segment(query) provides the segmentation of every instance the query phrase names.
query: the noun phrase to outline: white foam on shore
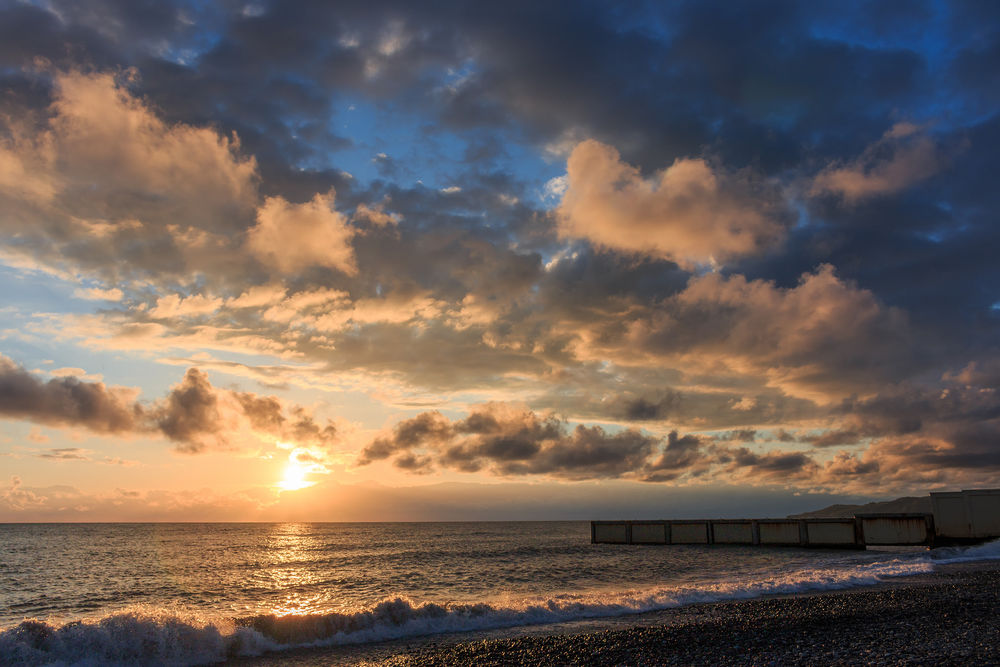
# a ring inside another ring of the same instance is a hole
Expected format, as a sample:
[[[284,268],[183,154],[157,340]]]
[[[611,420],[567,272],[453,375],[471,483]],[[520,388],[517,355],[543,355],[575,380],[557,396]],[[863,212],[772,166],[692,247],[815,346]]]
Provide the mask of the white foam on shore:
[[[929,572],[934,566],[928,557],[801,568],[760,577],[681,587],[660,587],[614,593],[566,594],[544,599],[470,604],[419,604],[401,597],[384,601],[371,608],[349,613],[314,614],[292,617],[263,616],[222,623],[211,623],[176,615],[133,611],[114,613],[96,621],[51,625],[42,621],[27,621],[0,632],[0,652],[6,664],[57,665],[207,664],[238,655],[252,655],[290,648],[365,643],[451,632],[495,629],[628,615],[698,603],[753,598],[768,595],[843,589],[878,583],[886,578]]]
[[[993,560],[1000,560],[1000,539],[987,543],[964,547],[943,547],[932,550],[931,557],[933,562],[939,564],[969,562]]]

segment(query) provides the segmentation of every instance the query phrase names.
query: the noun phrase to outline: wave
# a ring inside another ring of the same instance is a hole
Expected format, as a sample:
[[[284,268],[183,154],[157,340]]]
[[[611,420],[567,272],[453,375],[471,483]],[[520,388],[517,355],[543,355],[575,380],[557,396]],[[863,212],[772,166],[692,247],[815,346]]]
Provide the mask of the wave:
[[[0,653],[9,664],[40,665],[111,665],[160,664],[183,665],[207,664],[238,656],[249,656],[292,648],[358,644],[452,632],[495,629],[628,615],[698,603],[751,598],[767,595],[841,589],[877,583],[885,578],[928,572],[934,568],[930,558],[896,559],[848,566],[806,568],[759,578],[680,587],[665,587],[613,593],[565,594],[546,599],[488,603],[456,604],[417,603],[401,597],[386,600],[368,609],[351,612],[299,615],[261,615],[216,622],[140,609],[114,613],[97,620],[57,625],[30,619],[0,633]]]
[[[1000,539],[986,543],[963,547],[944,547],[931,550],[931,559],[937,564],[970,562],[988,560],[1000,560]]]

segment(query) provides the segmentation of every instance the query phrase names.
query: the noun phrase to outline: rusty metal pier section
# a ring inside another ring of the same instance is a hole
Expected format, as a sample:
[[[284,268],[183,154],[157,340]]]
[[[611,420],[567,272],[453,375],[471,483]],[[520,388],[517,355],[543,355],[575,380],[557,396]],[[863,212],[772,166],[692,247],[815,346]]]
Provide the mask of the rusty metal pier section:
[[[1000,537],[1000,489],[930,493],[932,513],[872,513],[840,518],[645,520],[591,521],[591,542],[597,544],[726,545],[786,546],[825,548],[864,549],[870,546],[933,546],[976,543]]]

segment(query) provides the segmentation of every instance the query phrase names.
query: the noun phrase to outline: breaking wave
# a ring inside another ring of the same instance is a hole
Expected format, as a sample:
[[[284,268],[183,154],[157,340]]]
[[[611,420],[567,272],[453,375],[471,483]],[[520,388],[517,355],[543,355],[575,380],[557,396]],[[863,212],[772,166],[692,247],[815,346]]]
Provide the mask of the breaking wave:
[[[934,549],[931,553],[931,557],[934,563],[956,563],[989,560],[1000,560],[1000,539],[986,543],[964,547],[946,547]]]
[[[485,630],[635,614],[697,603],[759,597],[764,595],[841,589],[877,583],[885,578],[928,572],[934,568],[930,558],[896,559],[835,568],[804,568],[771,576],[702,585],[583,595],[567,594],[540,600],[462,604],[416,603],[401,597],[384,601],[370,608],[353,612],[282,616],[262,615],[215,622],[141,610],[114,613],[95,621],[56,625],[30,619],[0,632],[0,653],[9,664],[44,665],[206,664],[237,656],[249,656],[292,648],[358,644],[441,633]]]

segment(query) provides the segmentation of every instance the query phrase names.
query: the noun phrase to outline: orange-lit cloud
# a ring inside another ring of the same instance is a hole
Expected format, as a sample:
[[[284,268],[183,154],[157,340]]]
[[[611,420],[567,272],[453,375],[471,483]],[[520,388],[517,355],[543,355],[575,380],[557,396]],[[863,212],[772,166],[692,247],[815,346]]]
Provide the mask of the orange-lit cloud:
[[[846,201],[852,203],[868,198],[895,193],[929,178],[946,166],[947,157],[943,148],[921,128],[909,123],[897,123],[876,142],[868,147],[856,159],[845,164],[835,164],[827,167],[816,176],[811,187],[811,195],[829,193],[841,196]]]
[[[576,146],[567,161],[567,184],[557,211],[560,235],[587,239],[598,245],[623,251],[647,254],[668,259],[686,267],[717,262],[722,263],[734,258],[758,252],[780,240],[784,232],[783,218],[786,214],[780,199],[763,187],[754,187],[747,174],[731,174],[710,166],[704,159],[682,158],[650,178],[644,178],[636,168],[623,162],[615,148],[589,139]]]
[[[8,231],[19,230],[38,258],[55,265],[71,262],[107,271],[124,260],[136,260],[131,254],[146,244],[160,244],[160,251],[143,259],[149,269],[172,262],[175,269],[205,261],[205,251],[177,242],[181,222],[186,229],[233,233],[253,212],[257,198],[257,166],[254,159],[242,156],[237,138],[220,136],[215,130],[165,122],[143,102],[128,92],[128,80],[107,73],[55,72],[55,98],[44,116],[14,124],[6,138],[0,142],[0,196],[11,214],[3,222]],[[48,221],[43,229],[32,223],[39,217]],[[132,270],[140,265],[118,266]]]
[[[247,244],[250,251],[263,262],[286,274],[297,273],[315,266],[334,268],[351,275],[357,272],[353,249],[349,243],[355,232],[348,224],[345,216],[334,209],[334,192],[324,195],[317,194],[307,203],[293,204],[281,197],[268,197],[257,211],[257,224],[248,231]]]

